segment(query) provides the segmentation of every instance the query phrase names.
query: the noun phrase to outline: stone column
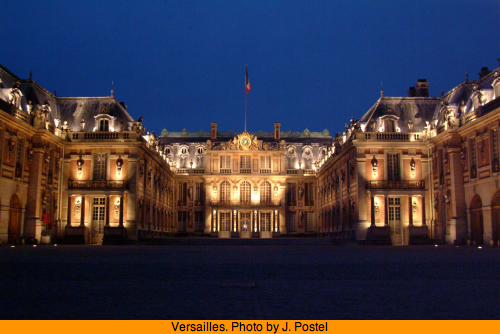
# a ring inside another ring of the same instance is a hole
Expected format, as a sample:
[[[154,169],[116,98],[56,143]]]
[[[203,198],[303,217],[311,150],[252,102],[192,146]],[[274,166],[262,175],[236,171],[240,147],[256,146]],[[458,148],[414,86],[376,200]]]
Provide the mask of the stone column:
[[[109,220],[110,214],[112,210],[110,209],[112,204],[110,200],[110,195],[107,195],[106,198],[106,204],[107,202],[106,209],[106,215],[105,226],[108,227],[110,226]]]
[[[426,226],[426,206],[425,195],[421,197],[422,199],[422,225],[425,226]]]
[[[370,196],[371,214],[371,226],[375,226],[375,206],[374,195],[375,194],[371,193],[368,195]]]
[[[212,211],[211,209],[211,220],[210,233],[215,232],[215,215],[214,210]]]
[[[238,225],[238,215],[237,211],[233,211],[234,217],[234,229],[232,229],[236,232],[240,231],[239,230]]]
[[[80,226],[83,227],[85,226],[85,195],[82,195],[81,212],[80,222]]]
[[[124,202],[124,194],[121,194],[120,197],[120,204],[119,221],[119,227],[123,227],[123,220]]]
[[[214,219],[214,232],[218,232],[219,228],[218,230],[218,210],[215,210]]]
[[[261,227],[260,216],[260,212],[258,209],[257,214],[256,220],[257,228],[257,232],[261,232]]]
[[[466,208],[465,199],[465,194],[463,180],[463,167],[460,155],[461,155],[461,136],[457,135],[451,139],[450,149],[448,149],[450,167],[451,179],[451,191],[452,197],[451,210],[452,216],[450,228],[454,230],[455,238],[454,240],[449,240],[452,242],[456,240],[465,240],[467,237],[467,223],[465,215]]]
[[[384,195],[384,201],[385,209],[384,222],[385,226],[388,226],[389,224],[389,213],[388,196],[386,195]]]
[[[408,195],[408,199],[409,203],[408,205],[409,209],[409,225],[412,226],[413,226],[413,210],[412,195]]]
[[[67,225],[65,226],[71,227],[71,210],[72,196],[70,195],[68,195],[68,201],[67,218]]]
[[[30,165],[30,169],[28,185],[26,210],[27,218],[24,230],[24,236],[34,238],[40,240],[42,228],[41,196],[41,178],[44,160],[44,154],[45,152],[43,147],[33,148],[32,160]],[[34,146],[42,145],[40,138],[33,138]]]
[[[278,210],[276,221],[277,227],[277,232],[280,233],[280,210]]]

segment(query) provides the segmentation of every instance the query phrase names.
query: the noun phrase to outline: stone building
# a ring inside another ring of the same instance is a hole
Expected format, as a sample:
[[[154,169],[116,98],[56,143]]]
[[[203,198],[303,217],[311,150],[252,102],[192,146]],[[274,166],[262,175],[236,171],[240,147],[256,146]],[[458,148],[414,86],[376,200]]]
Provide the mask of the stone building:
[[[320,236],[349,241],[401,245],[421,243],[449,243],[498,245],[500,213],[498,128],[500,123],[500,70],[481,69],[478,80],[467,80],[440,97],[429,97],[429,83],[422,79],[403,97],[382,97],[358,120],[351,118],[343,132],[331,137],[328,131],[294,133],[281,131],[279,121],[270,132],[219,132],[215,121],[208,132],[163,132],[160,136],[147,132],[140,117],[136,120],[128,113],[126,105],[112,95],[104,97],[59,97],[43,88],[31,78],[23,80],[0,65],[0,240],[5,243],[29,242],[120,243],[179,236],[198,236],[226,238],[269,238],[299,236]]]
[[[493,71],[482,68],[478,80],[467,80],[439,98],[428,96],[428,82],[424,79],[418,80],[416,87],[410,87],[407,97],[385,97],[382,92],[381,97],[359,121],[351,120],[351,124],[346,124],[346,131],[335,137],[333,146],[325,159],[320,160],[317,172],[319,205],[318,232],[323,235],[357,240],[362,242],[401,245],[424,243],[443,243],[499,245],[500,199],[498,176],[499,168],[498,137],[497,131],[500,119],[500,69]]]

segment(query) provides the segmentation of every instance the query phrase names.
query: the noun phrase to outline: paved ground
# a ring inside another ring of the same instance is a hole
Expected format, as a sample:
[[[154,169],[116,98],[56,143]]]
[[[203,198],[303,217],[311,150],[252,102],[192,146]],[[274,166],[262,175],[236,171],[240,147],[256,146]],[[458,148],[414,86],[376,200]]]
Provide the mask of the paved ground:
[[[500,248],[438,246],[389,247],[335,246],[318,239],[293,243],[215,243],[192,245],[130,246],[18,246],[14,248],[4,245],[0,246],[0,319],[365,319],[500,319]]]

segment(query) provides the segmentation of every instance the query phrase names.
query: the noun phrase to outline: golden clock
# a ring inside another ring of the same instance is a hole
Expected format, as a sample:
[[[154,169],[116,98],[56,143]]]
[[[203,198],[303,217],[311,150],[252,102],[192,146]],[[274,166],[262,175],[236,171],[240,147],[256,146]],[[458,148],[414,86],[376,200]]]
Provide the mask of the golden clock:
[[[249,137],[245,136],[241,137],[243,138],[240,138],[240,143],[242,147],[246,149],[250,147],[251,143],[251,139]]]

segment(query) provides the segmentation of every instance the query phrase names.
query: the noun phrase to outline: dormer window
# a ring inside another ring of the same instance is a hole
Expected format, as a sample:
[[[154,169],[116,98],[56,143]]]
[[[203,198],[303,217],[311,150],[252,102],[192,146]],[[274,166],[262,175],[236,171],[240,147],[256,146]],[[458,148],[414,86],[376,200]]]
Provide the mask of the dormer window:
[[[109,130],[109,121],[107,119],[103,119],[99,121],[99,131],[102,132],[108,132]]]
[[[386,119],[385,121],[384,119],[384,125],[385,131],[383,132],[395,132],[394,120],[390,119]]]
[[[398,125],[397,123],[399,119],[400,118],[394,115],[385,115],[381,117],[383,127],[384,128],[380,130],[383,132],[399,132]]]
[[[114,132],[114,125],[115,117],[112,116],[108,114],[102,113],[96,116],[95,117],[95,122],[94,131],[101,132]]]

